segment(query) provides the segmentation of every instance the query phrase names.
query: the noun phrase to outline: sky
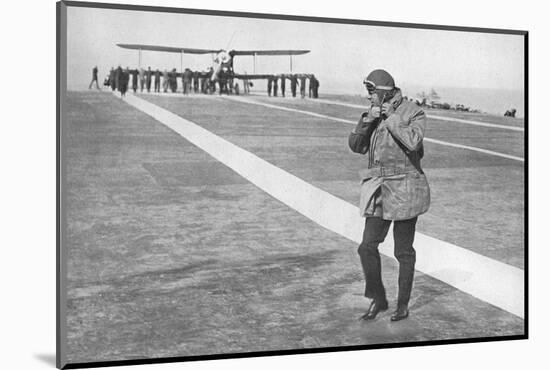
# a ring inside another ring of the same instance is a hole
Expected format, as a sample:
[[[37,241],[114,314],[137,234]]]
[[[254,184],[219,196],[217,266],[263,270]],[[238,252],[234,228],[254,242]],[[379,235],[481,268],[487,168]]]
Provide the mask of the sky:
[[[138,51],[118,48],[116,43],[132,43],[213,49],[309,49],[312,53],[293,57],[293,72],[316,73],[323,91],[358,93],[363,92],[362,80],[372,69],[383,68],[392,74],[398,86],[412,86],[420,88],[443,87],[514,90],[524,91],[524,53],[522,36],[468,32],[334,24],[298,21],[276,20],[134,11],[68,7],[68,87],[72,89],[87,88],[93,66],[97,64],[101,80],[111,67],[120,65],[134,68],[138,66]],[[142,67],[180,69],[180,55],[143,51]],[[284,73],[290,70],[289,56],[267,57],[263,56],[256,59],[256,73]],[[184,55],[183,66],[204,71],[211,64],[211,55]],[[253,73],[253,57],[235,58],[235,71]]]

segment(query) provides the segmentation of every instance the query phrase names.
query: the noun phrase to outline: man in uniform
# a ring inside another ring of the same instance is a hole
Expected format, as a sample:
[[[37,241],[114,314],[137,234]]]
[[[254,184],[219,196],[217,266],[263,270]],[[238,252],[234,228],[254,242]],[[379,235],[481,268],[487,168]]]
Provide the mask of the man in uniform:
[[[267,84],[268,96],[271,96],[272,90],[273,78],[270,76],[268,76],[267,80]]]
[[[281,77],[281,93],[282,97],[285,97],[286,78],[286,76],[285,74],[281,74],[280,79]]]
[[[100,88],[98,84],[98,69],[95,65],[92,71],[92,80],[89,85],[89,89],[91,89],[94,82],[95,82],[96,86],[96,89],[100,90]]]
[[[213,79],[214,71],[213,67],[209,67],[207,75],[207,90],[208,94],[212,94],[216,92],[216,85],[214,80]]]
[[[109,86],[110,86],[112,91],[115,91],[115,71],[114,67],[112,67],[109,74]]]
[[[160,82],[161,74],[158,68],[157,68],[155,72],[154,88],[154,92],[160,92]]]
[[[173,71],[176,69],[174,69],[170,71],[168,71],[168,85],[169,91],[173,93],[174,91],[174,78],[175,80],[174,74],[175,72]]]
[[[278,76],[273,76],[273,96],[276,97],[278,96]]]
[[[119,65],[115,71],[115,90],[120,91],[120,86],[123,70],[121,66]]]
[[[199,71],[195,70],[194,72],[193,70],[193,91],[195,94],[199,92],[199,78],[200,74]]]
[[[143,92],[144,87],[145,83],[145,72],[142,67],[141,69],[140,67],[139,72],[139,78],[140,92]]]
[[[306,77],[305,75],[301,75],[300,78],[300,90],[301,98],[305,98],[306,79]]]
[[[163,73],[163,80],[162,85],[163,83],[163,92],[166,93],[167,93],[169,85],[169,74],[167,69],[165,69]]]
[[[173,94],[174,93],[177,91],[177,72],[176,68],[173,68],[172,73],[171,71],[169,79],[170,81],[170,88]]]
[[[134,92],[135,93],[136,93],[138,86],[137,78],[138,76],[138,72],[137,70],[133,70],[131,71],[132,81],[132,88]]]
[[[189,68],[185,68],[184,73],[183,71],[182,78],[183,94],[188,95],[191,87],[192,74],[193,75],[191,70]]]
[[[127,67],[126,70],[122,70],[120,74],[119,83],[119,90],[121,94],[121,97],[125,97],[128,87],[129,79],[130,74],[129,67]]]
[[[365,169],[360,171],[362,181],[360,207],[361,216],[366,217],[363,239],[358,249],[366,283],[364,296],[371,299],[369,310],[361,317],[365,320],[374,320],[378,313],[389,307],[381,277],[381,265],[378,247],[385,238],[393,221],[394,254],[399,263],[397,308],[391,317],[391,321],[398,321],[407,318],[409,314],[408,305],[413,283],[416,255],[413,245],[417,217],[428,210],[430,201],[430,191],[426,177],[420,165],[420,161],[423,156],[423,141],[426,125],[426,116],[420,107],[402,98],[400,89],[396,88],[393,78],[388,72],[379,69],[369,73],[364,83],[370,95],[371,105],[361,117],[356,127],[349,137],[349,145],[353,152],[367,155]]]
[[[319,81],[314,75],[311,76],[310,85],[310,89],[312,90],[313,98],[318,98]]]
[[[207,77],[208,73],[203,71],[201,71],[199,77],[200,75],[200,90],[202,94],[207,94]]]
[[[290,76],[291,85],[291,89],[292,97],[296,97],[296,91],[298,83],[298,79],[296,75],[294,74]]]
[[[152,80],[152,74],[151,67],[149,66],[145,76],[146,80],[146,84],[147,92],[150,93],[151,86]]]

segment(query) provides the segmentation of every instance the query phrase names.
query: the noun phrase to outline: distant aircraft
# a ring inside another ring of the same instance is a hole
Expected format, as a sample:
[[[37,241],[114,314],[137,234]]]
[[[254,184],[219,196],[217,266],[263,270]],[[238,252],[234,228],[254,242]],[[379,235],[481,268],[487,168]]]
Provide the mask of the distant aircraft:
[[[141,50],[151,51],[176,53],[181,55],[181,70],[183,70],[183,54],[211,54],[213,61],[213,73],[211,77],[212,81],[216,81],[221,78],[229,79],[233,78],[250,80],[253,79],[262,79],[267,78],[270,74],[255,74],[256,56],[290,56],[290,71],[292,71],[292,56],[305,54],[310,52],[310,50],[233,50],[227,51],[223,49],[203,49],[163,46],[157,45],[130,44],[116,44],[121,48],[139,50],[139,63],[141,67]],[[254,56],[254,74],[236,74],[233,69],[234,59],[237,56]]]

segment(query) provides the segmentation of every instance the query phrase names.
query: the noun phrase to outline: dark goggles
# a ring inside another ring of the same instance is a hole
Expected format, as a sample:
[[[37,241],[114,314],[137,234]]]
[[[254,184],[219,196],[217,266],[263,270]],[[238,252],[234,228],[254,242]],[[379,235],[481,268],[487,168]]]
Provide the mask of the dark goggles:
[[[371,95],[375,92],[376,88],[376,86],[370,81],[369,81],[365,78],[363,82],[364,85],[369,94],[371,94]]]

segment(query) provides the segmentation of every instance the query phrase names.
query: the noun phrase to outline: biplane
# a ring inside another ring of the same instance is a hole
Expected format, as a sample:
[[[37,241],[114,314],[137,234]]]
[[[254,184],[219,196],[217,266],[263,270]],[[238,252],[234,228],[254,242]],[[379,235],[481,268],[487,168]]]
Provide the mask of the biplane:
[[[139,66],[141,69],[141,57],[142,51],[150,51],[172,53],[180,54],[181,66],[181,71],[183,74],[183,56],[186,54],[212,54],[212,69],[211,80],[216,81],[223,78],[228,79],[239,79],[248,80],[269,78],[271,74],[256,74],[256,58],[259,56],[289,56],[290,70],[292,72],[292,56],[307,54],[311,50],[233,50],[227,51],[223,49],[202,49],[166,46],[137,44],[116,44],[122,48],[136,50],[139,52]],[[234,72],[234,62],[236,56],[252,56],[254,61],[254,69],[253,74],[239,74]]]

